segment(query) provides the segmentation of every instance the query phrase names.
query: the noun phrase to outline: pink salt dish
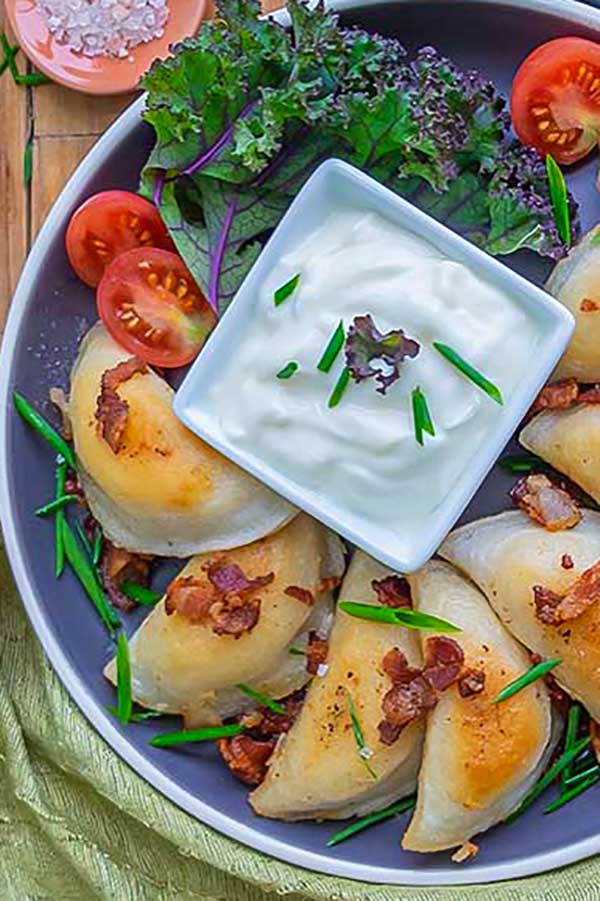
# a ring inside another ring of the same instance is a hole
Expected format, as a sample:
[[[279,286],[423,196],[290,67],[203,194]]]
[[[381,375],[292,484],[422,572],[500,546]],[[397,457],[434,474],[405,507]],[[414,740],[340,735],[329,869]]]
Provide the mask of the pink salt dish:
[[[51,33],[48,24],[48,18],[35,0],[6,0],[5,4],[8,18],[18,44],[36,68],[54,81],[73,89],[87,93],[101,95],[125,93],[136,89],[142,76],[156,58],[168,57],[170,46],[196,33],[203,19],[209,15],[212,9],[211,0],[167,0],[169,12],[162,34],[148,41],[129,48],[125,56],[89,56],[73,49],[67,43],[60,43],[56,35]]]

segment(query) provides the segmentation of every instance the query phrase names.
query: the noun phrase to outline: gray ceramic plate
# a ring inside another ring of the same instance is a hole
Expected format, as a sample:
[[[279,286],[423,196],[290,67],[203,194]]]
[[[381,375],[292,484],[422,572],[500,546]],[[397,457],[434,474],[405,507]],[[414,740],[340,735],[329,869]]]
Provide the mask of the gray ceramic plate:
[[[171,751],[148,748],[147,742],[157,726],[151,723],[120,728],[105,712],[105,705],[113,701],[113,692],[100,674],[110,650],[104,631],[71,574],[66,572],[59,586],[53,576],[52,532],[47,523],[33,517],[31,511],[53,493],[53,473],[48,451],[13,414],[9,393],[17,387],[51,416],[46,399],[50,385],[65,384],[79,339],[95,317],[94,294],[74,277],[64,251],[63,236],[71,211],[87,196],[99,190],[118,187],[135,189],[138,174],[151,145],[151,132],[140,120],[140,104],[134,104],[105,135],[78,169],[49,216],[30,255],[14,299],[3,344],[0,389],[0,509],[7,548],[22,597],[34,627],[60,677],[87,717],[120,755],[149,782],[194,816],[244,843],[291,862],[320,871],[369,881],[411,884],[467,883],[512,878],[556,867],[600,851],[600,829],[597,816],[600,788],[593,789],[556,816],[544,817],[538,805],[510,827],[497,827],[485,835],[476,861],[462,866],[452,865],[447,854],[425,856],[402,852],[398,845],[404,822],[389,821],[351,841],[327,850],[325,840],[336,827],[325,824],[288,824],[255,818],[246,802],[246,790],[230,776],[210,746]],[[346,21],[400,37],[410,48],[432,43],[463,67],[477,67],[507,92],[516,66],[535,45],[551,38],[573,34],[600,39],[600,12],[569,0],[511,0],[499,4],[483,0],[399,0],[389,3],[339,4]],[[594,188],[595,158],[574,171],[569,182],[581,204],[584,228],[600,219],[600,199]],[[465,519],[505,508],[510,478],[494,470],[474,500]],[[519,269],[539,284],[549,267],[526,254],[516,262]],[[168,578],[168,567],[157,575],[161,586]],[[136,626],[136,615],[128,618],[128,629]]]

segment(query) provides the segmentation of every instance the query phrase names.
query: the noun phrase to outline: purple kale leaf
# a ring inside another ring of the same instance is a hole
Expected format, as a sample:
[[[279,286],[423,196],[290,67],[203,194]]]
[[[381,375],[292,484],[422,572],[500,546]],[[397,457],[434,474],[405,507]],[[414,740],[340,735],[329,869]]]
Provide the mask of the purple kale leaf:
[[[346,363],[352,378],[358,382],[374,377],[379,384],[377,391],[382,394],[386,393],[388,388],[400,378],[400,365],[405,358],[415,358],[421,350],[418,342],[406,336],[402,329],[396,329],[384,334],[378,330],[370,314],[355,317],[348,331],[345,347]],[[377,362],[384,365],[375,366]]]

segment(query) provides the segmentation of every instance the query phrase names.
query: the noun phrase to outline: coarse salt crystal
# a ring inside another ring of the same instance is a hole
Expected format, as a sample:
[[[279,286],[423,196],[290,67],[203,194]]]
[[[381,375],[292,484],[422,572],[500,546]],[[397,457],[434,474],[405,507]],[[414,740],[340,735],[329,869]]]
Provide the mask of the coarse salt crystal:
[[[328,664],[319,664],[317,668],[317,675],[320,677],[324,677],[328,671],[329,667]]]

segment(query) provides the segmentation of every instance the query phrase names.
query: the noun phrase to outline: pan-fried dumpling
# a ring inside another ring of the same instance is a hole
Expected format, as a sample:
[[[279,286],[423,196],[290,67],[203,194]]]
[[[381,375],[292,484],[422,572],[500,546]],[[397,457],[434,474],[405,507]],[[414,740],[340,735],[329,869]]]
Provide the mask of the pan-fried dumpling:
[[[180,557],[247,544],[272,532],[290,519],[296,512],[291,505],[194,436],[177,419],[172,410],[173,391],[167,383],[152,370],[127,372],[131,355],[115,343],[99,323],[85,337],[72,372],[69,409],[81,480],[91,509],[109,539],[116,545],[136,552]],[[105,389],[100,422],[97,417],[101,383],[106,373]]]
[[[600,244],[598,240],[600,228],[597,224],[572,250],[568,256],[557,264],[546,285],[546,289],[569,309],[576,321],[575,332],[553,375],[553,380],[571,377],[583,382],[600,382]]]
[[[566,475],[587,492],[596,500],[600,502],[600,404],[580,404],[568,410],[543,411],[532,419],[521,432],[518,440],[527,449],[541,457],[559,471]]]
[[[191,560],[168,589],[165,596],[130,640],[133,699],[141,705],[166,712],[183,714],[188,728],[214,724],[253,705],[235,686],[241,683],[276,699],[301,688],[308,680],[305,657],[289,654],[290,645],[305,646],[310,630],[326,634],[332,623],[332,585],[341,578],[344,568],[343,548],[337,536],[305,514],[301,514],[281,530],[254,543],[218,554],[197,556]],[[229,589],[232,601],[219,602],[218,588]],[[104,673],[114,684],[116,672],[114,659]],[[249,591],[244,590],[244,582],[250,583]]]
[[[415,608],[450,621],[464,630],[452,636],[464,654],[463,671],[458,681],[439,693],[438,703],[428,715],[422,767],[420,771],[416,809],[401,844],[405,849],[422,852],[438,851],[466,844],[472,837],[502,820],[513,810],[538,778],[547,761],[554,743],[550,698],[543,682],[538,681],[500,704],[494,704],[494,699],[500,690],[530,667],[528,655],[498,620],[482,593],[451,566],[441,561],[433,561],[409,578]],[[426,664],[428,642],[436,639],[434,632],[421,633]]]
[[[331,634],[326,673],[313,679],[300,713],[289,733],[281,738],[271,761],[266,778],[250,797],[251,806],[259,815],[288,820],[345,818],[379,809],[414,790],[422,749],[423,721],[412,722],[391,745],[381,743],[378,725],[383,718],[382,700],[390,688],[390,679],[382,670],[382,660],[394,647],[399,648],[412,666],[421,666],[418,638],[407,629],[354,618],[338,609]],[[342,599],[379,604],[372,582],[391,576],[390,571],[358,550],[342,585]],[[347,690],[354,705],[367,747],[373,752],[367,761],[359,756],[350,718]],[[370,775],[366,763],[377,777]]]
[[[600,514],[585,510],[580,522],[574,529],[552,532],[535,523],[524,513],[514,510],[471,523],[451,533],[438,552],[468,574],[485,593],[496,612],[514,636],[532,651],[546,658],[560,658],[563,662],[552,671],[561,686],[573,697],[581,701],[595,719],[600,719],[600,604],[596,601],[578,616],[559,625],[545,624],[536,613],[534,586],[539,586],[561,596],[567,593],[581,575],[600,560]]]

